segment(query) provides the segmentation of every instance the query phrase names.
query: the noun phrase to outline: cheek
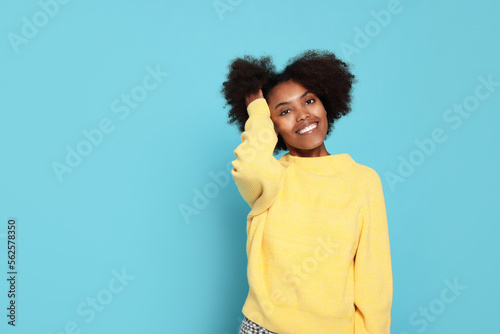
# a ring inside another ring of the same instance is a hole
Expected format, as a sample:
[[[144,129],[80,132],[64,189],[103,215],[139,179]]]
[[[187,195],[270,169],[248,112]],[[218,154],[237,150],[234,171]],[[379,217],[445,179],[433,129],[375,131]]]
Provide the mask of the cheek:
[[[278,124],[274,122],[273,121],[274,127],[274,131],[276,132],[280,132],[280,129]]]
[[[328,125],[327,114],[325,110],[323,108],[320,114],[320,117],[322,121],[327,128]]]
[[[323,128],[325,133],[327,132],[328,126],[328,119],[327,121],[326,117],[323,119],[322,120],[323,123],[322,128]]]
[[[273,121],[275,131],[277,132],[281,132],[286,131],[287,125],[283,120],[278,121]]]

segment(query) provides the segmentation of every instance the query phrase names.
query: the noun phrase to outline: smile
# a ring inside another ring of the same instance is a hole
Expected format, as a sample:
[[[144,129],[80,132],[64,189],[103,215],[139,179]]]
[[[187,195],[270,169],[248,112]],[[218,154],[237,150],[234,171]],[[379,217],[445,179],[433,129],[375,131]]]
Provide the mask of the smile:
[[[298,134],[303,135],[313,133],[317,128],[317,123],[314,123],[297,132]]]

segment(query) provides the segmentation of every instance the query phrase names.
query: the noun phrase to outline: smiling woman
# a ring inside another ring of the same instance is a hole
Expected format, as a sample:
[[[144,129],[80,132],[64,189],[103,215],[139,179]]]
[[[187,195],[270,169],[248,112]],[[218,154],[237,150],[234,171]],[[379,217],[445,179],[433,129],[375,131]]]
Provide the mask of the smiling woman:
[[[347,64],[339,59],[332,52],[309,50],[291,59],[288,64],[282,72],[277,72],[270,57],[263,57],[259,59],[249,56],[237,58],[231,63],[227,81],[223,83],[223,87],[221,91],[230,107],[228,124],[235,123],[242,133],[249,117],[247,110],[248,104],[257,98],[265,98],[271,106],[272,111],[271,118],[276,126],[275,130],[278,135],[278,142],[273,153],[287,150],[294,155],[314,156],[316,154],[326,155],[326,149],[311,150],[294,146],[293,136],[289,136],[289,132],[280,126],[292,125],[290,120],[305,110],[315,110],[311,115],[305,114],[305,119],[298,123],[307,125],[313,119],[317,118],[323,111],[325,119],[323,123],[317,125],[326,127],[325,138],[331,133],[335,121],[350,112],[351,94],[351,89],[355,81],[354,75],[350,72]],[[304,110],[298,104],[308,103]],[[292,150],[296,149],[302,150],[301,154]],[[277,108],[281,111],[278,115]]]
[[[346,153],[330,155],[323,142],[333,127],[334,121],[350,112],[351,90],[354,79],[346,64],[329,52],[307,51],[290,61],[282,72],[276,72],[269,56],[258,59],[247,56],[236,59],[231,63],[227,81],[223,83],[222,91],[229,106],[229,123],[236,123],[242,132],[241,137],[242,143],[233,151],[236,156],[231,173],[240,193],[251,209],[247,217],[248,295],[242,310],[245,317],[240,328],[240,334],[255,333],[292,333],[385,334],[390,332],[392,297],[392,272],[387,219],[382,184],[377,172],[369,167],[356,162]],[[290,151],[277,160],[273,154],[284,149]]]
[[[291,80],[280,84],[273,88],[268,97],[268,102],[271,107],[271,118],[274,123],[277,135],[279,134],[287,145],[290,154],[297,156],[320,156],[329,155],[325,147],[324,142],[328,129],[328,123],[326,115],[326,111],[320,99],[301,84]]]

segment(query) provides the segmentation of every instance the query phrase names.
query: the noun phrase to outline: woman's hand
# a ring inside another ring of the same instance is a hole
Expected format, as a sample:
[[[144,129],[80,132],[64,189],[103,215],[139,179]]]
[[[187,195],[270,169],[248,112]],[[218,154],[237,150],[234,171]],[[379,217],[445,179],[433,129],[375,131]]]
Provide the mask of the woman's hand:
[[[256,93],[252,93],[246,96],[245,98],[246,106],[248,107],[249,104],[255,100],[259,98],[264,98],[262,91],[262,89],[258,89],[260,90]]]

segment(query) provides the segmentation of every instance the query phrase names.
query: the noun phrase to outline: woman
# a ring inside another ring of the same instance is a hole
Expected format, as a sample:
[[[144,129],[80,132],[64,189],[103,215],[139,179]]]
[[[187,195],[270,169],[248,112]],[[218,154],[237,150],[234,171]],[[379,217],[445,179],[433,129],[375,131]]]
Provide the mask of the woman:
[[[236,123],[241,131],[241,143],[235,150],[236,160],[232,161],[232,175],[240,193],[251,209],[247,217],[247,244],[249,292],[242,310],[244,317],[239,334],[250,333],[357,333],[381,334],[390,332],[392,297],[392,273],[387,219],[382,185],[378,174],[370,167],[356,163],[348,153],[329,154],[323,142],[333,128],[334,121],[350,112],[351,88],[355,80],[347,65],[332,53],[325,51],[307,51],[290,60],[282,72],[276,72],[269,56],[258,59],[247,56],[235,59],[231,64],[228,79],[223,85],[222,92],[229,106],[229,123]],[[285,149],[289,151],[279,159],[273,154]]]

